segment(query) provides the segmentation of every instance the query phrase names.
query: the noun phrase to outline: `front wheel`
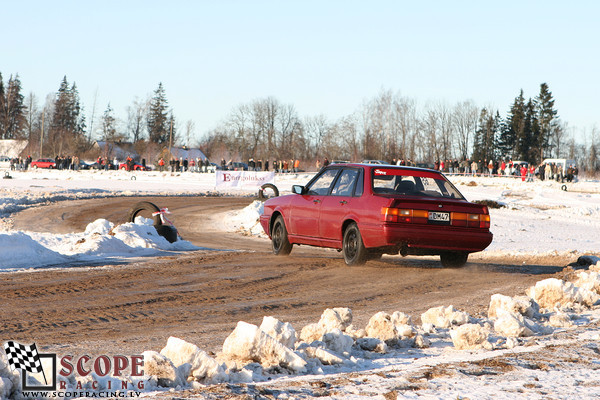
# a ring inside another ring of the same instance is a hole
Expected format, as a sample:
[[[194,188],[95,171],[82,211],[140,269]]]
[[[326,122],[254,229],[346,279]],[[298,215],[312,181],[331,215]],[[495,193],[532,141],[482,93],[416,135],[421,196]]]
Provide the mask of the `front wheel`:
[[[343,241],[343,251],[344,259],[347,265],[351,266],[364,264],[366,262],[368,254],[363,242],[360,232],[356,223],[351,223],[344,232]]]
[[[468,253],[464,252],[449,252],[445,253],[442,253],[440,256],[441,263],[444,267],[449,268],[458,268],[462,267],[466,264],[468,257]]]
[[[271,234],[272,250],[275,255],[288,255],[292,249],[292,245],[289,241],[286,227],[282,216],[278,216],[274,222]]]

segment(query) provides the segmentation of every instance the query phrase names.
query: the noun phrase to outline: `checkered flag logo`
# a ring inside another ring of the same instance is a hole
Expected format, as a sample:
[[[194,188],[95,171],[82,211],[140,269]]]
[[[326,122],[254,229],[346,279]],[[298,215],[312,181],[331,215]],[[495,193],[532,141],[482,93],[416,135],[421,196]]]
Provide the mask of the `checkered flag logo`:
[[[13,341],[8,341],[3,345],[8,359],[8,362],[12,370],[24,370],[31,373],[38,373],[43,371],[39,355],[35,343],[29,346],[20,344]]]

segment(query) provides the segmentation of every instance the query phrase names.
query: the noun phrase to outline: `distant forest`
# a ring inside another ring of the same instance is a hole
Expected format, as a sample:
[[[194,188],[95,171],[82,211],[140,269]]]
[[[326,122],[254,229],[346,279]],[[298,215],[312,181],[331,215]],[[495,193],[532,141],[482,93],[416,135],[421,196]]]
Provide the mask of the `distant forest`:
[[[587,133],[586,143],[577,143],[570,133],[566,122],[560,120],[553,96],[547,83],[541,83],[538,95],[527,99],[521,89],[503,117],[498,110],[479,107],[470,100],[451,105],[440,102],[419,108],[415,100],[384,90],[361,105],[357,111],[336,121],[330,121],[324,114],[300,117],[292,104],[284,104],[272,97],[259,99],[235,107],[220,125],[209,131],[199,140],[194,137],[194,121],[176,122],[174,110],[169,107],[165,89],[160,82],[150,98],[142,100],[136,98],[126,109],[126,119],[121,121],[116,118],[110,103],[97,115],[94,103],[87,122],[76,84],[69,83],[66,76],[60,82],[57,92],[48,96],[41,107],[36,94],[23,95],[21,82],[18,74],[4,81],[0,72],[0,139],[28,139],[29,145],[25,151],[36,156],[47,156],[76,154],[84,157],[89,154],[95,140],[114,142],[133,142],[138,152],[152,161],[166,145],[198,146],[211,160],[286,159],[299,159],[309,163],[324,158],[353,161],[372,159],[391,161],[395,159],[431,163],[441,160],[520,160],[538,164],[545,158],[568,158],[577,160],[580,170],[594,173],[600,171],[599,149],[600,133],[595,126]]]

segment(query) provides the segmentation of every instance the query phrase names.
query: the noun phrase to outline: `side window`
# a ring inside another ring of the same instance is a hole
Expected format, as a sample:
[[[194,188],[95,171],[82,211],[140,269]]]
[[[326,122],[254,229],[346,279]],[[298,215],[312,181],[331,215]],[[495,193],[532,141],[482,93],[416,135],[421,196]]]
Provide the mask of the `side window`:
[[[344,169],[341,173],[334,186],[332,190],[331,194],[335,196],[352,196],[354,188],[358,175],[358,170],[354,169]]]
[[[364,191],[364,170],[360,168],[357,180],[356,189],[355,187],[354,195],[355,197],[359,197],[363,195]]]
[[[312,195],[327,195],[332,184],[340,169],[329,169],[320,175],[316,180],[312,182],[308,188],[307,194]]]

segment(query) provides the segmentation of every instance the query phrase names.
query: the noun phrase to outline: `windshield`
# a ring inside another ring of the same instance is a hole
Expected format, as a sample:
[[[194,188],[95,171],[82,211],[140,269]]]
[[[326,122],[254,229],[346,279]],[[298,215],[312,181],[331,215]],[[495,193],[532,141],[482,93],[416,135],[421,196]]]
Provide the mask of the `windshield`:
[[[458,199],[464,199],[461,193],[442,175],[433,171],[386,168],[376,168],[372,170],[372,180],[373,192],[377,194],[385,194],[405,196],[417,196],[436,197]]]

